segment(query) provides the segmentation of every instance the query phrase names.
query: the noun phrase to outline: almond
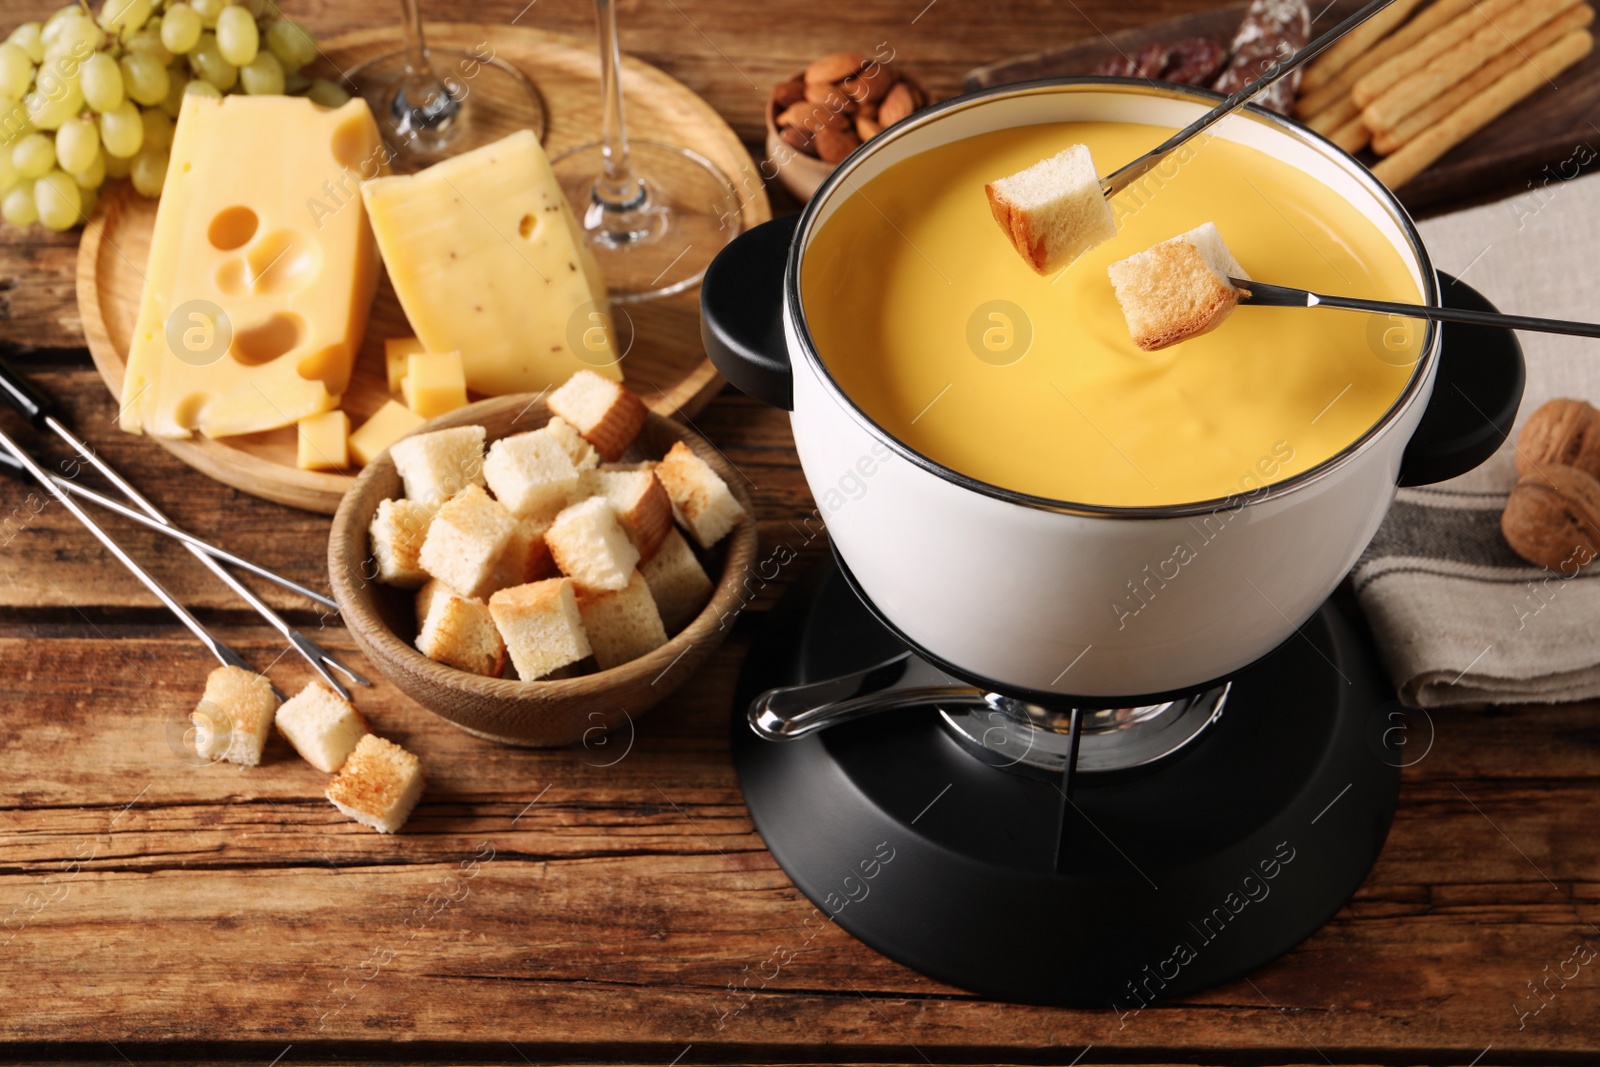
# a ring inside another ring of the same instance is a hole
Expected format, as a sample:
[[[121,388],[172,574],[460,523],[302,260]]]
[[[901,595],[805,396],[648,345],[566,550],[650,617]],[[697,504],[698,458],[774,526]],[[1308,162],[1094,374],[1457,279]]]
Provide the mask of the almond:
[[[870,139],[883,129],[875,117],[862,112],[855,116],[855,128],[857,135],[863,142]]]
[[[779,130],[780,138],[790,147],[801,152],[811,153],[812,148],[812,137],[810,133],[796,126],[782,126]]]
[[[1509,546],[1526,561],[1570,577],[1600,554],[1600,481],[1577,468],[1553,464],[1523,476],[1508,498],[1501,522],[1502,532]]]
[[[840,51],[817,57],[804,71],[803,78],[806,83],[834,83],[859,71],[863,64],[863,57],[860,53],[851,51]]]
[[[1525,476],[1552,464],[1575,467],[1600,479],[1600,410],[1582,399],[1556,399],[1546,403],[1529,416],[1519,434],[1515,456],[1518,473]]]
[[[842,131],[848,128],[849,122],[843,115],[824,106],[807,101],[802,101],[791,106],[778,116],[777,123],[780,127],[785,126],[799,127],[806,131],[814,133],[819,129],[826,128]]]
[[[853,103],[838,87],[830,83],[808,83],[805,87],[804,96],[807,101],[823,105],[836,112],[842,112]]]
[[[893,86],[884,97],[880,105],[877,118],[882,127],[888,127],[912,114],[917,108],[916,100],[909,82],[902,80]]]
[[[875,61],[870,61],[859,74],[846,78],[839,83],[839,87],[846,96],[860,103],[876,103],[882,100],[898,79],[898,75],[888,67]]]
[[[773,103],[776,112],[781,112],[793,104],[805,99],[805,82],[798,76],[792,80],[780,83],[774,88]]]
[[[826,127],[818,130],[814,140],[818,157],[827,163],[836,164],[843,161],[861,142],[856,133],[850,130],[843,131]]]

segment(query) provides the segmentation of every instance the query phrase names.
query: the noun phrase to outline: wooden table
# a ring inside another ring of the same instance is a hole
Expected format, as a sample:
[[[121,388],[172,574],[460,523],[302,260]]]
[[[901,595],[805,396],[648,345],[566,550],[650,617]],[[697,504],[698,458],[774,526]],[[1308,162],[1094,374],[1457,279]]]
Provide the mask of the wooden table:
[[[197,767],[178,741],[210,660],[58,507],[7,483],[0,498],[0,1062],[88,1061],[567,1063],[780,1062],[1591,1064],[1600,1045],[1600,708],[1592,706],[1440,713],[1433,751],[1406,771],[1399,815],[1379,864],[1351,904],[1297,951],[1243,980],[1121,1020],[1109,1010],[1065,1011],[990,1003],[920,977],[830,927],[773,976],[774,949],[798,949],[809,904],[793,889],[754,833],[728,761],[726,731],[737,664],[779,591],[818,550],[812,545],[756,598],[710,666],[623,738],[548,753],[500,748],[468,738],[381,683],[361,704],[379,728],[425,758],[431,788],[405,834],[383,838],[340,817],[321,796],[324,778],[274,739],[262,768]],[[724,0],[623,4],[624,45],[686,80],[753,140],[764,87],[821,50],[887,40],[940,93],[975,63],[1196,8],[1183,0],[897,4],[831,0],[782,7]],[[77,427],[179,523],[310,584],[321,584],[326,519],[261,502],[200,478],[150,443],[115,431],[112,406],[82,351],[71,286],[74,239],[0,228],[0,337],[25,369],[67,402]],[[767,554],[806,539],[795,520],[812,510],[783,417],[729,391],[695,421],[748,477]],[[134,527],[113,528],[208,625],[286,686],[300,686],[309,672],[181,551]],[[588,8],[578,0],[488,0],[472,16],[589,33]],[[322,34],[351,28],[390,11],[312,0],[286,4]],[[264,595],[339,654],[361,661],[344,631],[269,588]],[[44,16],[55,0],[12,0],[5,21]],[[448,19],[457,8],[430,3],[426,15]]]

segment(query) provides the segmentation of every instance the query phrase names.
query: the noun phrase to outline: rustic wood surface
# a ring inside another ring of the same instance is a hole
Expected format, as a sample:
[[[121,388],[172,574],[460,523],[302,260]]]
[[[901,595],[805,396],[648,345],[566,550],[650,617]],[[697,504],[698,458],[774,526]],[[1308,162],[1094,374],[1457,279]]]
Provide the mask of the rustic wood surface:
[[[994,1004],[920,977],[831,928],[805,942],[810,911],[754,834],[727,756],[727,720],[739,660],[782,586],[822,549],[800,523],[811,510],[784,416],[726,392],[693,421],[739,468],[760,517],[764,558],[786,544],[800,555],[756,596],[708,667],[625,734],[545,753],[496,747],[463,735],[382,683],[360,702],[379,729],[424,757],[431,788],[405,834],[384,838],[343,819],[321,797],[324,779],[274,738],[263,767],[196,766],[178,741],[210,660],[58,507],[9,482],[0,493],[0,1062],[433,1063],[684,1063],[705,1062],[1319,1064],[1594,1064],[1600,1044],[1600,962],[1562,967],[1580,945],[1600,945],[1600,706],[1440,712],[1432,751],[1406,771],[1398,819],[1377,867],[1349,906],[1291,955],[1237,982],[1132,1016]],[[727,0],[621,4],[625,45],[705,94],[748,141],[759,137],[763,88],[821,50],[889,39],[930,86],[952,93],[966,69],[983,62],[1204,7],[1186,2],[814,3],[798,9]],[[256,500],[196,475],[158,447],[115,431],[112,406],[82,348],[72,297],[72,240],[0,228],[1,338],[23,367],[67,403],[73,423],[179,523],[302,581],[321,585],[327,519]],[[310,674],[181,551],[118,520],[107,525],[226,640],[287,687]],[[471,17],[587,34],[588,8],[577,0],[486,0]],[[292,0],[285,5],[327,35],[389,17],[389,7]],[[365,668],[347,633],[274,589],[261,592],[330,648]],[[45,15],[54,0],[10,0],[5,21]],[[451,6],[424,2],[428,18],[459,17]],[[774,949],[799,952],[773,975]],[[53,459],[61,449],[27,433]]]

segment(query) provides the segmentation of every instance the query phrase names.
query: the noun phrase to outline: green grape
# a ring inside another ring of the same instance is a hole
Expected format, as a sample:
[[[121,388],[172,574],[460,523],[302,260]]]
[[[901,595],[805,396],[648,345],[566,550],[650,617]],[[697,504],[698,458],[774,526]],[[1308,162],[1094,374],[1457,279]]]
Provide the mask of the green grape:
[[[244,91],[251,95],[263,95],[282,94],[285,87],[285,73],[277,58],[269,52],[262,51],[250,63],[241,69],[240,76]]]
[[[226,60],[221,54],[214,34],[206,33],[189,56],[191,68],[200,78],[224,92],[233,87],[237,81],[238,71],[236,66]]]
[[[124,101],[119,107],[100,116],[100,132],[101,140],[107,154],[114,157],[123,158],[132,157],[143,144],[143,126],[138,109],[132,101]]]
[[[184,96],[198,96],[216,99],[220,99],[223,94],[217,87],[206,81],[199,79],[189,81],[185,87]]]
[[[160,110],[171,118],[176,119],[180,113],[182,102],[189,80],[189,72],[186,65],[179,61],[168,68],[169,80],[169,87],[167,96],[160,105]]]
[[[301,94],[310,87],[311,80],[303,74],[297,71],[285,73],[285,82],[284,93],[292,95]]]
[[[326,79],[320,78],[313,80],[306,94],[309,99],[320,105],[331,108],[339,107],[350,100],[349,93],[335,83]]]
[[[268,6],[268,0],[235,0],[235,2],[240,3],[248,9],[254,18],[258,19],[266,14]]]
[[[83,107],[84,99],[80,86],[76,78],[69,82],[58,78],[45,78],[46,68],[38,79],[38,89],[28,94],[22,102],[28,121],[38,130],[53,130],[77,113]]]
[[[73,173],[82,172],[88,168],[99,151],[99,131],[92,117],[84,114],[68,120],[57,132],[54,147],[55,158],[63,170]]]
[[[148,109],[141,112],[141,119],[144,129],[142,152],[153,148],[163,150],[170,148],[172,142],[175,125],[172,119],[159,109]]]
[[[168,92],[170,80],[165,66],[150,55],[139,53],[131,53],[122,58],[121,67],[126,94],[135,102],[142,105],[154,106],[164,100]]]
[[[154,59],[164,68],[174,60],[174,53],[165,46],[156,30],[145,29],[137,32],[128,37],[124,45],[125,53],[146,55]]]
[[[248,8],[235,5],[224,8],[218,17],[216,25],[216,41],[222,57],[234,66],[241,67],[251,62],[258,53],[260,41],[258,27]]]
[[[17,43],[9,41],[0,45],[0,100],[11,103],[21,100],[31,85],[34,74],[34,65],[25,49]]]
[[[228,0],[190,0],[190,4],[202,20],[202,24],[207,30],[216,27],[220,12],[227,6]]]
[[[143,26],[150,19],[154,6],[151,0],[105,0],[100,13],[100,24],[106,31],[124,37]]]
[[[169,161],[169,153],[164,149],[145,147],[133,159],[130,176],[136,191],[149,198],[155,198],[159,196],[164,183]]]
[[[286,71],[297,71],[315,58],[318,50],[314,40],[302,26],[290,19],[277,19],[268,25],[266,33],[267,47],[278,59]]]
[[[81,171],[70,172],[75,182],[83,189],[96,189],[104,183],[107,173],[105,154],[100,151],[97,144],[95,153],[89,166]]]
[[[42,26],[38,21],[24,23],[13,30],[7,39],[8,43],[14,43],[23,49],[32,63],[36,64],[42,61],[44,52],[42,38]]]
[[[0,196],[24,179],[17,173],[11,159],[11,152],[0,151]]]
[[[45,56],[58,55],[76,55],[80,60],[85,57],[103,41],[104,35],[96,23],[85,15],[63,17],[59,22],[47,23],[41,35]]]
[[[86,188],[79,184],[80,204],[79,211],[82,219],[86,221],[91,217],[95,206],[98,201],[99,191],[98,187]]]
[[[98,52],[86,59],[80,70],[80,83],[87,105],[96,112],[112,111],[123,102],[125,95],[123,76],[120,66],[108,53]]]
[[[10,224],[20,227],[28,226],[37,220],[38,216],[34,194],[34,181],[26,180],[11,189],[0,203],[0,215]]]
[[[160,31],[162,43],[174,54],[188,53],[198,42],[203,28],[200,17],[190,5],[178,0],[167,9],[162,21]]]
[[[12,147],[11,154],[12,164],[17,173],[24,178],[36,178],[50,171],[56,162],[56,154],[53,140],[44,134],[36,132],[23,137]]]
[[[81,221],[82,195],[77,185],[69,175],[59,170],[52,170],[36,180],[34,186],[34,198],[40,222],[51,230],[63,231]]]
[[[132,161],[133,156],[123,157],[116,157],[102,151],[102,161],[106,179],[119,179],[128,177],[131,171]]]

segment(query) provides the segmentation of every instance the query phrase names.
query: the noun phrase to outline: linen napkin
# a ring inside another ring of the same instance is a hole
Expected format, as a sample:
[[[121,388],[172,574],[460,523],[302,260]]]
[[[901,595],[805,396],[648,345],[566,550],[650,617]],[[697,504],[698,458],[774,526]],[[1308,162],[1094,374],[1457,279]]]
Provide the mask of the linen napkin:
[[[1402,489],[1378,534],[1351,573],[1355,590],[1403,703],[1423,707],[1568,701],[1600,697],[1600,563],[1569,577],[1524,563],[1504,542],[1498,523],[1508,494],[1516,482],[1512,437],[1488,462],[1465,476],[1432,486]],[[1600,314],[1593,257],[1600,232],[1600,175],[1575,175],[1598,157],[1588,144],[1576,144],[1572,158],[1552,163],[1544,178],[1516,197],[1423,222],[1418,226],[1435,265],[1472,285],[1505,312],[1592,321]],[[1524,332],[1518,334],[1528,365],[1527,387],[1516,425],[1552,397],[1576,397],[1600,404],[1600,341]]]

